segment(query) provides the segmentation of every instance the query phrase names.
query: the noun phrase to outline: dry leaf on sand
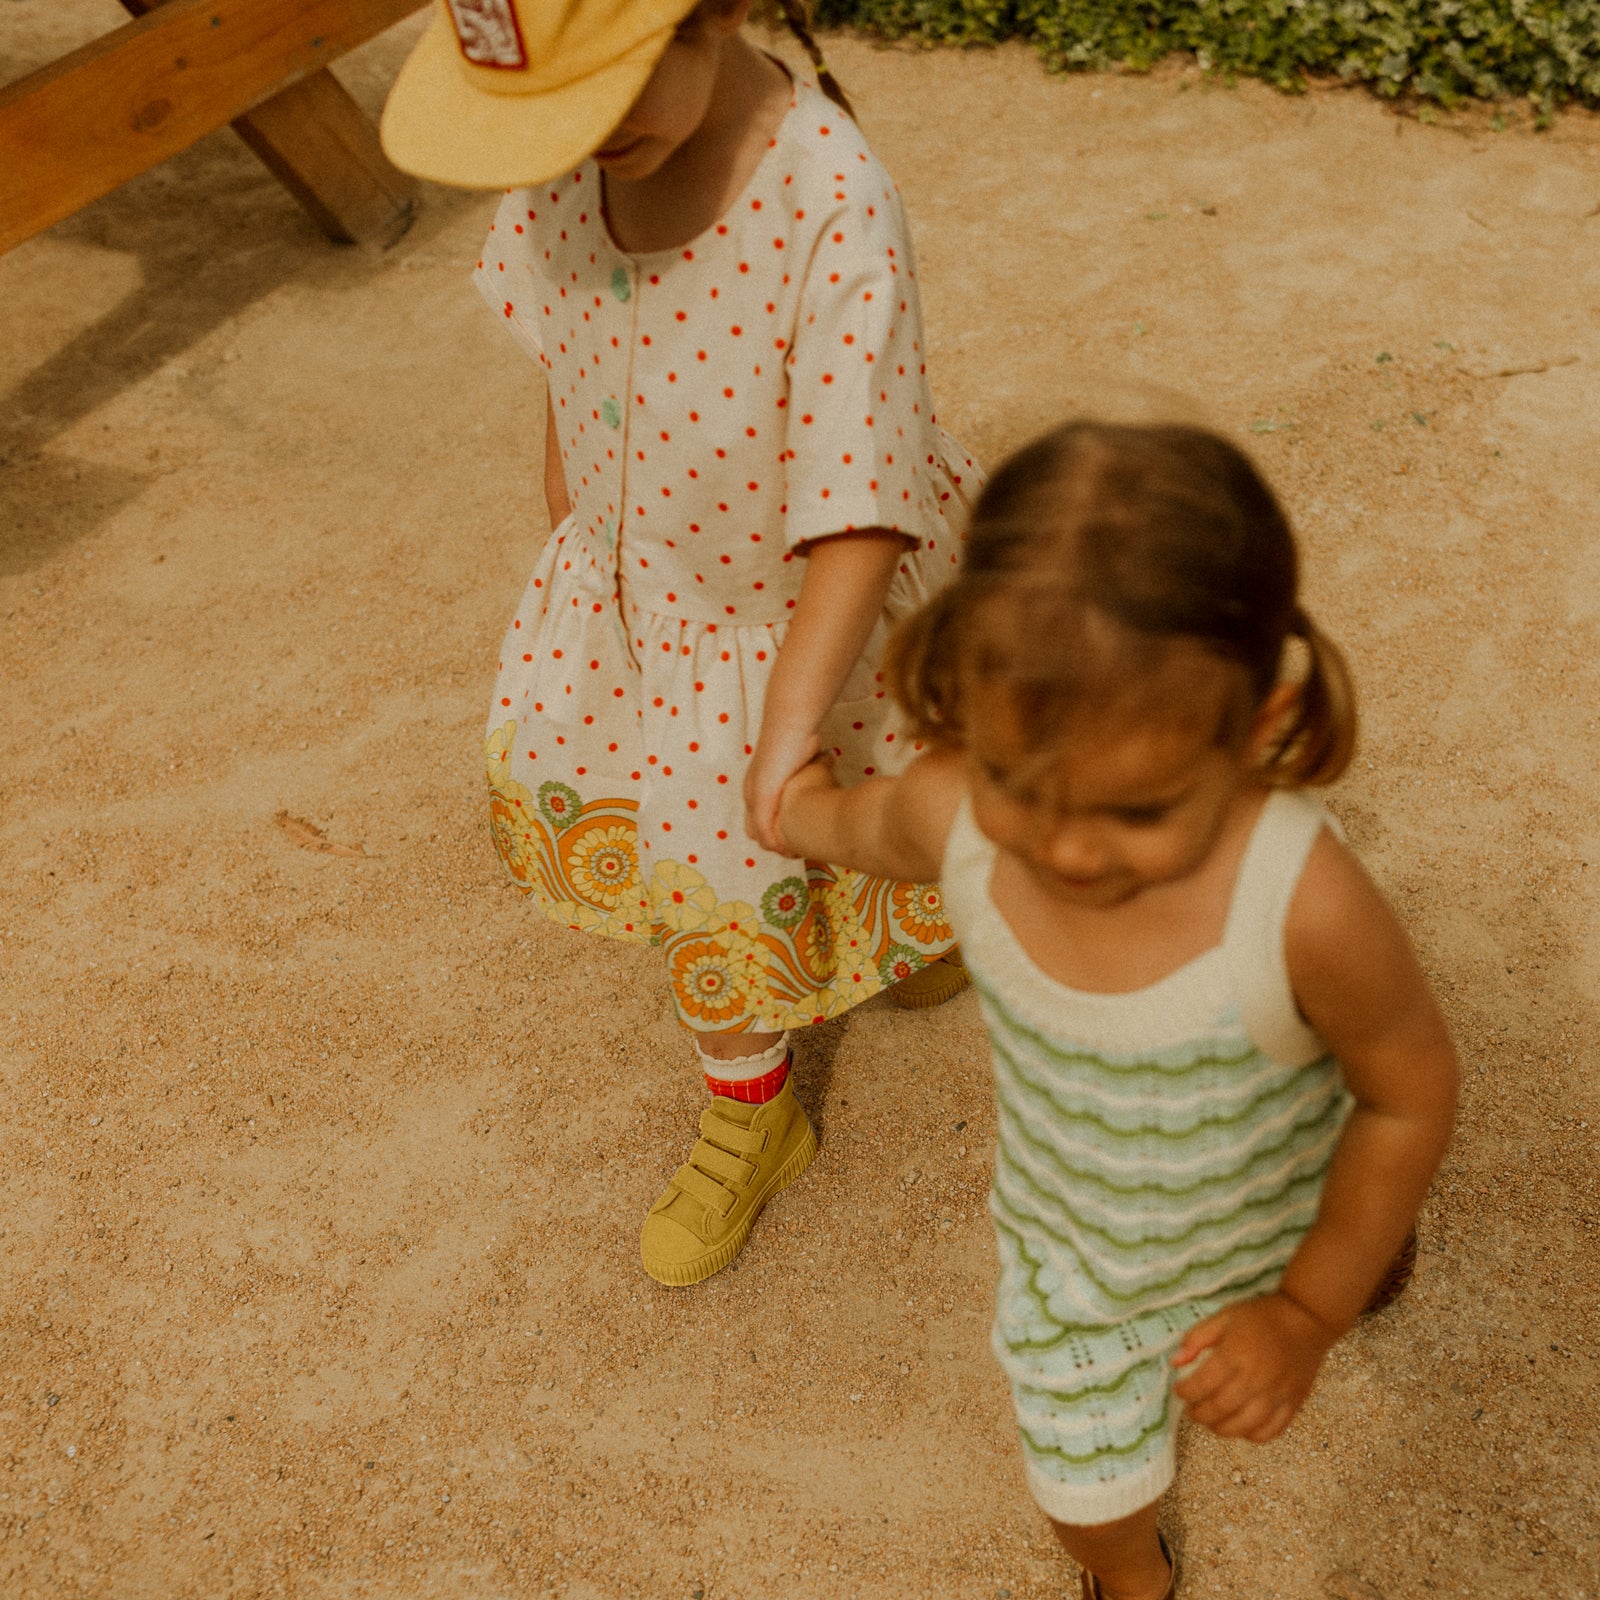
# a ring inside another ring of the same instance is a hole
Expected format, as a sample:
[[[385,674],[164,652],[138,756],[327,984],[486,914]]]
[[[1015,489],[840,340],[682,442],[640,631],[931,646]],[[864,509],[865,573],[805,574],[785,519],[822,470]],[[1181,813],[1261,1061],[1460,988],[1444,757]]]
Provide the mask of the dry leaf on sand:
[[[1331,1600],[1385,1600],[1383,1593],[1373,1585],[1358,1577],[1341,1570],[1334,1570],[1324,1581],[1324,1588]]]
[[[343,845],[329,841],[323,831],[311,823],[292,816],[286,811],[279,811],[274,820],[283,832],[299,847],[343,857],[366,857],[366,852],[361,845]]]
[[[1487,370],[1475,369],[1463,366],[1457,369],[1465,375],[1475,379],[1495,379],[1540,374],[1577,364],[1579,360],[1578,355],[1567,355],[1554,358],[1530,361],[1524,364],[1516,364]]]

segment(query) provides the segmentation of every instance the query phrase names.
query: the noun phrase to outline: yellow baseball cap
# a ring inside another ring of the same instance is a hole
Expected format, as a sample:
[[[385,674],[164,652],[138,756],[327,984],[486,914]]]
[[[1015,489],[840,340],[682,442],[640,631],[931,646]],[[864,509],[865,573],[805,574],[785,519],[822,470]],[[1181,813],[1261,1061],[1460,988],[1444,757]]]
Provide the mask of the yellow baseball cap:
[[[432,22],[402,68],[388,98],[381,122],[381,140],[388,156],[399,169],[439,182],[469,188],[518,187],[545,182],[575,167],[603,143],[641,93],[677,27],[694,8],[696,0],[438,0]]]

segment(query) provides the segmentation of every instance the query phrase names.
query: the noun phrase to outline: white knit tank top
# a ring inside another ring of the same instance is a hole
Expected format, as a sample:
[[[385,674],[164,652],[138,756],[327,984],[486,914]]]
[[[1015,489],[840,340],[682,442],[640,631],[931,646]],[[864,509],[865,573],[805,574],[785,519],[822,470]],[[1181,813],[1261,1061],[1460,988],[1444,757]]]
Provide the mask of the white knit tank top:
[[[1108,1326],[1136,1313],[1191,1298],[1269,1288],[1315,1215],[1323,1175],[1349,1105],[1337,1064],[1296,1011],[1282,946],[1285,917],[1311,845],[1328,819],[1320,804],[1298,793],[1274,792],[1265,803],[1241,862],[1221,943],[1145,989],[1115,995],[1074,990],[1049,977],[1028,957],[988,894],[996,852],[963,803],[951,833],[941,882],[948,911],[978,991],[992,1046],[999,1104],[997,1161],[991,1202],[997,1229],[1034,1263],[1039,1312],[1052,1326]]]

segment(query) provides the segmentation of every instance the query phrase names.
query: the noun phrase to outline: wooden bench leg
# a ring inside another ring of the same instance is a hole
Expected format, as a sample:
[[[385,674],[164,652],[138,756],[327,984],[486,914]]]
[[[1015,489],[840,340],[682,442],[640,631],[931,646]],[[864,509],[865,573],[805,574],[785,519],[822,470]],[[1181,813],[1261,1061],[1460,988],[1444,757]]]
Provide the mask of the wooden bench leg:
[[[419,0],[122,0],[138,18],[14,84],[0,86],[0,252],[9,249],[231,121],[334,238],[391,242],[403,230],[411,214],[413,185],[383,158],[376,134],[340,85],[325,73],[328,63],[418,8]]]
[[[391,245],[403,235],[414,217],[416,184],[386,160],[375,127],[332,73],[322,69],[231,122],[242,140],[335,242]],[[159,7],[165,0],[119,0],[124,9],[137,18]]]
[[[246,144],[310,214],[331,240],[347,243],[392,244],[407,230],[414,216],[416,183],[386,160],[375,126],[332,74],[322,70],[235,120],[232,125]]]

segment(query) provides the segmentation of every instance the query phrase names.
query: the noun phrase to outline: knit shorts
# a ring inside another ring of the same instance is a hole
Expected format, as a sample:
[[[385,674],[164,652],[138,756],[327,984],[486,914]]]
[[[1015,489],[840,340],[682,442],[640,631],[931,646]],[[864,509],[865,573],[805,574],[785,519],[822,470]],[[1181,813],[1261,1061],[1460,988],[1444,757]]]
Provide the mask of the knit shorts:
[[[1181,1376],[1170,1362],[1188,1329],[1228,1302],[1224,1299],[1195,1300],[1149,1312],[1110,1327],[1061,1333],[1053,1340],[1031,1345],[1021,1319],[1008,1317],[1004,1281],[991,1343],[1010,1379],[1029,1489],[1043,1511],[1058,1522],[1081,1525],[1111,1522],[1158,1499],[1174,1477],[1176,1431],[1183,1408],[1172,1389]]]

